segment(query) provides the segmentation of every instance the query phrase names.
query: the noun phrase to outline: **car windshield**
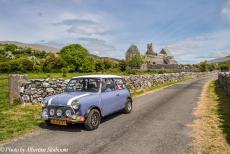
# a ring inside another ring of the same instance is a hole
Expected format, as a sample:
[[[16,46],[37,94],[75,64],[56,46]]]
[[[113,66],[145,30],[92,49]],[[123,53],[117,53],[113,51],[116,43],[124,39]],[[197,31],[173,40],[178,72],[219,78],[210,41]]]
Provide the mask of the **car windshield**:
[[[100,88],[100,79],[96,78],[78,78],[74,79],[71,79],[68,84],[66,90],[68,92],[73,92],[77,91],[82,92],[98,92]]]

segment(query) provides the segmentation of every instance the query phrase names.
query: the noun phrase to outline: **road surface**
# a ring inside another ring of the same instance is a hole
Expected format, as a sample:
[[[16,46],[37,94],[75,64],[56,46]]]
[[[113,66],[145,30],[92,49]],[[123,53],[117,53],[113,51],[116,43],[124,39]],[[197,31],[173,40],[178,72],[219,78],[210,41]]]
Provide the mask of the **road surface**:
[[[7,148],[15,148],[27,151],[28,152],[41,150],[39,153],[43,152],[42,150],[61,151],[68,151],[68,153],[129,153],[158,153],[162,154],[169,153],[193,153],[193,149],[191,145],[191,130],[187,125],[192,123],[193,117],[192,113],[197,104],[203,85],[207,82],[208,79],[200,79],[198,80],[188,81],[166,88],[160,90],[156,92],[147,94],[139,97],[134,98],[133,109],[132,113],[125,115],[127,114],[118,113],[110,116],[104,119],[98,129],[93,131],[86,131],[82,125],[65,127],[55,126],[45,127],[47,126],[41,126],[42,132],[34,135],[23,138],[6,145]]]

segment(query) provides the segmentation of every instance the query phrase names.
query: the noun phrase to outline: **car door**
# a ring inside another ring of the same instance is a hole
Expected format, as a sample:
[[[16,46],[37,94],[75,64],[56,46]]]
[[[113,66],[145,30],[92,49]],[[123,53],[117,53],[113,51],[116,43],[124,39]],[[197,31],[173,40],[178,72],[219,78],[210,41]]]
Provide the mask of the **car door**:
[[[114,80],[115,84],[115,88],[117,99],[117,103],[119,110],[123,109],[125,106],[126,101],[128,96],[127,93],[127,89],[126,89],[122,78],[115,78]]]
[[[119,96],[116,90],[115,89],[115,84],[113,79],[111,78],[106,78],[102,79],[101,95],[101,99],[102,111],[104,116],[112,113],[119,110]]]

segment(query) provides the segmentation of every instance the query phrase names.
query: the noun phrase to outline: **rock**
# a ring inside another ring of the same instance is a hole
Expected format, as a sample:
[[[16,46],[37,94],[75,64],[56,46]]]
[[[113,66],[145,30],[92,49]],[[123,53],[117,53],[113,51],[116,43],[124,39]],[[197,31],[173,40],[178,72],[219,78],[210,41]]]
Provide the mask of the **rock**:
[[[47,82],[43,82],[42,86],[46,88],[51,86],[50,85],[48,82]]]
[[[23,87],[20,88],[20,93],[23,93],[25,88]]]
[[[48,93],[54,92],[54,89],[52,88],[47,88],[46,91]]]

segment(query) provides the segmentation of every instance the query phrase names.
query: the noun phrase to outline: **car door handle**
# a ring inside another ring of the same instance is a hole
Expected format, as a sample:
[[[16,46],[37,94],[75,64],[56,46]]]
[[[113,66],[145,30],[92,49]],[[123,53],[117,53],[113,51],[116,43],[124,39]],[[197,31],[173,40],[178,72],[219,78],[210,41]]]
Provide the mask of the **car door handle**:
[[[120,94],[116,94],[116,96],[120,96]]]

